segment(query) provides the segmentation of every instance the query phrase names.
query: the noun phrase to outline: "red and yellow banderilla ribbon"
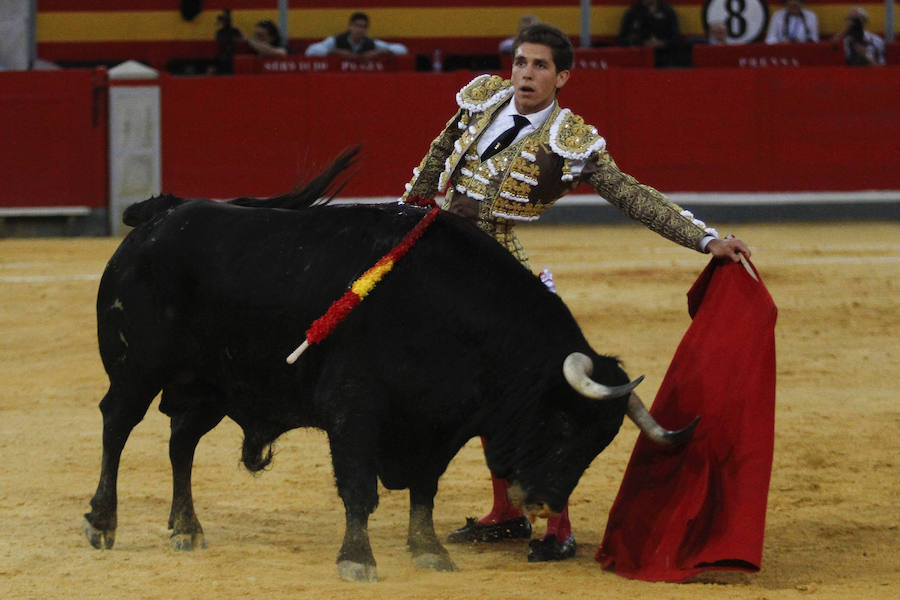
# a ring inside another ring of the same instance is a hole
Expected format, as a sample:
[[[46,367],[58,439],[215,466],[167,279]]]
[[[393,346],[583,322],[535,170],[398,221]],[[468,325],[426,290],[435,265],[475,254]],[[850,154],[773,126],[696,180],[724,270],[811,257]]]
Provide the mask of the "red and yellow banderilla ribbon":
[[[314,321],[306,333],[306,340],[285,359],[288,364],[293,364],[302,353],[312,344],[319,343],[329,335],[334,329],[368,294],[375,286],[411,248],[418,240],[440,211],[438,207],[434,207],[401,240],[397,245],[355,281],[342,297],[335,301],[323,316]]]

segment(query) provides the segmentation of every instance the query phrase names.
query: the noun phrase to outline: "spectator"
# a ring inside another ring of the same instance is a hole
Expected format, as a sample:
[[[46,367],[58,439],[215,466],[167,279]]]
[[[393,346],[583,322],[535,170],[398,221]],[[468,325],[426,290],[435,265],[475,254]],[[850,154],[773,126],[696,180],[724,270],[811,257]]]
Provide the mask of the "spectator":
[[[885,48],[883,39],[876,34],[865,29],[868,19],[867,11],[860,7],[854,7],[849,10],[846,16],[846,27],[833,38],[837,40],[843,40],[846,61],[848,65],[857,66],[880,66],[885,64],[884,52]]]
[[[628,8],[623,17],[618,38],[619,46],[649,46],[655,50],[656,66],[673,66],[679,63],[677,53],[681,36],[677,16],[673,8],[662,0],[638,0]]]
[[[518,22],[518,30],[519,32],[532,25],[534,25],[540,22],[536,16],[532,15],[523,15]],[[512,54],[512,49],[516,36],[512,36],[502,41],[499,45],[499,54]]]
[[[216,17],[217,27],[215,38],[218,49],[214,63],[210,70],[213,73],[226,74],[233,73],[233,59],[237,42],[242,39],[243,35],[240,30],[233,26],[230,9],[225,9]]]
[[[711,45],[727,45],[731,43],[728,37],[725,23],[720,21],[708,23],[707,43]]]
[[[349,17],[348,30],[340,34],[331,36],[320,42],[310,45],[305,52],[305,56],[326,56],[331,55],[347,57],[374,58],[391,55],[404,55],[408,53],[407,48],[402,44],[384,42],[367,36],[370,20],[367,14],[360,12],[355,12]]]
[[[279,30],[275,23],[270,20],[262,20],[255,25],[253,38],[248,38],[241,32],[242,39],[247,42],[256,55],[267,56],[285,56],[287,52]]]
[[[785,0],[785,8],[776,11],[772,16],[765,42],[769,44],[800,42],[819,42],[818,20],[815,13],[803,7],[802,0]]]

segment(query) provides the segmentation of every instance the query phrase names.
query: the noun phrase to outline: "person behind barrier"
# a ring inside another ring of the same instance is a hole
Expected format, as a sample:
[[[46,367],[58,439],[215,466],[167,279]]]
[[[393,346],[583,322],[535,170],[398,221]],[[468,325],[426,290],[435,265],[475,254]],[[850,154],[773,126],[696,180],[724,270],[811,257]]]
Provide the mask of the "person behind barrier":
[[[285,56],[287,53],[280,31],[274,22],[270,20],[261,20],[255,25],[253,37],[249,38],[241,33],[242,38],[258,56]]]
[[[846,24],[843,30],[834,36],[834,40],[842,40],[847,64],[853,66],[880,66],[885,64],[885,45],[881,37],[865,28],[868,21],[868,13],[861,7],[852,7],[846,15]]]
[[[730,42],[727,33],[726,23],[719,21],[708,23],[707,39],[706,40],[709,45],[728,45]]]
[[[770,21],[765,42],[769,44],[804,42],[819,42],[819,29],[817,16],[810,10],[803,8],[803,0],[785,0],[785,8],[774,12]]]
[[[518,26],[517,33],[532,25],[539,23],[538,17],[531,15],[523,15],[518,22]],[[512,36],[505,39],[499,44],[498,50],[500,54],[512,54],[512,49],[516,36]]]
[[[431,145],[406,187],[400,201],[425,205],[441,193],[446,193],[441,207],[468,220],[495,239],[529,268],[528,258],[514,230],[516,222],[537,220],[544,211],[583,181],[626,214],[666,238],[694,250],[737,261],[742,254],[750,257],[749,249],[739,238],[719,239],[717,232],[658,192],[619,170],[596,129],[557,102],[557,95],[571,77],[574,52],[570,39],[556,27],[540,23],[520,31],[513,46],[513,62],[510,79],[482,74],[463,87],[456,96],[459,109]],[[449,542],[491,541],[531,537],[531,524],[507,496],[508,482],[492,475],[493,507],[482,519],[468,518],[465,526],[449,534]],[[544,561],[571,558],[577,550],[566,506],[560,515],[549,518],[544,538],[530,541],[528,561]],[[545,270],[539,277],[555,293],[551,274]],[[491,439],[482,439],[483,446],[488,447]]]
[[[368,15],[362,12],[354,12],[349,18],[347,31],[331,36],[320,42],[312,44],[305,51],[305,56],[327,56],[331,55],[345,57],[370,58],[378,58],[393,55],[404,55],[409,53],[405,45],[397,43],[390,43],[368,37],[370,22]]]
[[[619,46],[647,46],[654,49],[655,65],[659,67],[676,66],[679,62],[678,52],[681,41],[681,36],[678,18],[673,8],[662,0],[637,0],[626,10],[621,21],[618,42]]]

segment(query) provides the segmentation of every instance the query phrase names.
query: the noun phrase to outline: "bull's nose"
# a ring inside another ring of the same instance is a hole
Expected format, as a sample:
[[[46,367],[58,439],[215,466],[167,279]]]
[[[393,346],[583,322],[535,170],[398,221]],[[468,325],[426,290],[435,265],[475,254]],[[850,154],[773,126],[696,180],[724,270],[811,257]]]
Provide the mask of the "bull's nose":
[[[519,481],[513,481],[508,488],[507,493],[510,502],[517,507],[522,508],[532,523],[537,518],[548,518],[560,514],[561,510],[555,510],[545,501],[535,498],[528,498],[528,494]]]

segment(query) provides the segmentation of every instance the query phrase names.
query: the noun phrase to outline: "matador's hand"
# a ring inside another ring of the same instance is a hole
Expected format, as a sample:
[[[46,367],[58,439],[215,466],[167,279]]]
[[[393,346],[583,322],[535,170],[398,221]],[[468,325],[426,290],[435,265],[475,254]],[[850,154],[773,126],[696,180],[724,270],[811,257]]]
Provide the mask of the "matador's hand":
[[[739,261],[742,254],[745,258],[749,258],[751,254],[749,247],[740,239],[730,236],[725,239],[715,239],[710,241],[706,248],[710,254],[718,258],[727,258],[734,262]]]

